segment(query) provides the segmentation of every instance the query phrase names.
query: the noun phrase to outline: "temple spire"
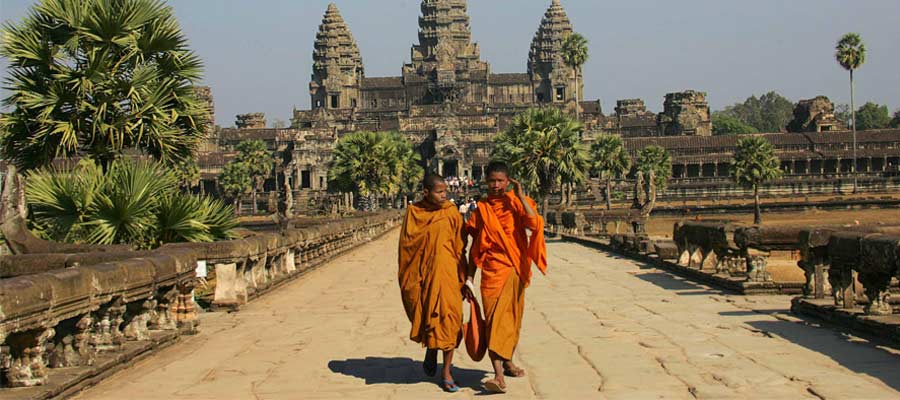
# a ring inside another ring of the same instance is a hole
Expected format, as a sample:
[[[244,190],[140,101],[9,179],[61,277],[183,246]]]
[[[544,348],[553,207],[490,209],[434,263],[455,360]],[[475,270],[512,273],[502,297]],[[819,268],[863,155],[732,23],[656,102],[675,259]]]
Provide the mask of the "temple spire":
[[[445,52],[450,52],[454,58],[477,59],[481,56],[478,46],[472,43],[470,24],[470,19],[467,12],[467,2],[463,0],[423,0],[421,4],[421,15],[419,19],[419,44],[413,47],[413,61],[426,60],[433,60],[437,57],[439,48]]]
[[[310,89],[313,108],[350,108],[354,106],[358,98],[359,81],[364,77],[364,68],[357,44],[349,28],[340,13],[336,5],[332,3],[328,5],[315,40],[313,56],[313,71]]]

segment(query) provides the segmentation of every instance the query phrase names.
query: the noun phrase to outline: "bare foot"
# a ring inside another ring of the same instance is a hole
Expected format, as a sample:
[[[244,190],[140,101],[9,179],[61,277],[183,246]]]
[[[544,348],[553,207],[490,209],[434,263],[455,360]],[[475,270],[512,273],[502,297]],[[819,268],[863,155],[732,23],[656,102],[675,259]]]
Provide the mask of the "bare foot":
[[[511,361],[506,361],[503,365],[504,373],[506,376],[513,377],[524,377],[526,374],[524,369],[518,367]]]

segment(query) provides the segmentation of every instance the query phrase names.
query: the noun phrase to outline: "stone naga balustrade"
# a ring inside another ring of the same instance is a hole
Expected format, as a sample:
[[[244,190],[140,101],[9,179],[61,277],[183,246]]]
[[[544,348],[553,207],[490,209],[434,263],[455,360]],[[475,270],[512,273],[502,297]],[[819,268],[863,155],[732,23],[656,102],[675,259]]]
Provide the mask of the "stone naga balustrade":
[[[0,373],[5,386],[18,387],[42,385],[48,380],[48,368],[90,366],[99,352],[115,352],[128,340],[148,340],[152,331],[193,330],[196,313],[192,297],[195,281],[196,255],[187,249],[158,252],[124,260],[55,270],[0,280]]]
[[[632,234],[646,236],[645,227],[647,218],[640,214],[639,210],[627,209],[614,209],[612,210],[588,210],[578,211],[554,210],[546,213],[546,224],[549,231],[563,234],[610,237],[609,224],[624,223]]]
[[[91,366],[105,355],[116,354],[129,344],[195,331],[197,312],[194,300],[194,288],[208,283],[197,277],[198,261],[206,261],[209,282],[214,286],[213,306],[236,309],[253,297],[355,246],[375,238],[401,223],[400,212],[386,212],[368,216],[350,218],[308,228],[290,229],[276,233],[260,233],[243,239],[211,243],[166,245],[154,251],[142,252],[109,251],[102,253],[57,254],[51,253],[0,257],[0,368],[0,395],[3,387],[26,387],[44,385],[56,376],[66,380],[65,373],[54,374],[56,368]]]
[[[690,221],[676,223],[673,232],[673,238],[679,250],[678,264],[684,266],[715,273],[723,273],[733,276],[746,276],[749,282],[767,282],[773,280],[767,269],[767,260],[770,252],[777,250],[798,250],[800,228],[751,226],[725,221]]]
[[[374,238],[400,223],[400,214],[395,212],[366,217],[350,218],[308,228],[286,230],[281,234],[260,234],[237,240],[195,244],[170,244],[162,248],[187,248],[197,252],[199,260],[206,262],[209,281],[216,283],[212,303],[214,308],[236,309],[252,298],[358,244]]]

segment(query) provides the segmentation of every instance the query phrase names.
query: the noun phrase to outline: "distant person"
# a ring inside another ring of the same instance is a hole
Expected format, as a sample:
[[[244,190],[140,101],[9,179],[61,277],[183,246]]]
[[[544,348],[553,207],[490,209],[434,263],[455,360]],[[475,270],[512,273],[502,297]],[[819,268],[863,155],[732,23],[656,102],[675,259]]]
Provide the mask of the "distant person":
[[[460,389],[452,377],[451,368],[454,351],[462,340],[463,317],[461,289],[465,272],[465,248],[462,235],[463,222],[457,209],[446,198],[447,185],[443,178],[437,175],[427,175],[423,182],[423,199],[408,207],[400,236],[398,262],[399,266],[398,277],[404,308],[411,323],[410,339],[427,347],[422,369],[429,376],[435,376],[437,369],[437,351],[443,351],[442,388],[448,392],[456,392]]]
[[[520,183],[510,177],[507,164],[491,161],[486,170],[487,197],[479,200],[476,210],[466,223],[464,235],[473,237],[466,277],[465,297],[474,296],[468,290],[474,278],[476,268],[481,270],[481,290],[486,326],[485,334],[488,345],[488,352],[495,374],[494,378],[485,382],[484,386],[488,391],[501,393],[506,391],[505,375],[522,378],[526,372],[514,364],[512,360],[519,338],[524,308],[524,292],[530,282],[533,262],[543,274],[547,267],[542,218],[537,214],[535,201],[524,194]],[[511,183],[514,190],[507,191]]]
[[[469,209],[468,211],[469,206],[468,202],[462,201],[460,205],[459,206],[458,210],[464,221],[467,220]]]

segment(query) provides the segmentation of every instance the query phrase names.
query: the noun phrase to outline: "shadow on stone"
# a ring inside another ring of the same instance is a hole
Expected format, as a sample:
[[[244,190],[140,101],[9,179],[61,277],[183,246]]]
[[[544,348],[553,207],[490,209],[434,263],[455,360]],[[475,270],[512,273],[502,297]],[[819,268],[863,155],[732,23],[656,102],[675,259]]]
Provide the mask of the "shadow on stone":
[[[328,367],[332,372],[363,379],[366,385],[391,384],[412,384],[420,382],[433,382],[440,386],[440,373],[441,363],[438,364],[438,374],[434,377],[427,377],[422,370],[422,362],[406,358],[367,357],[362,359],[333,360],[328,363]],[[458,386],[481,390],[481,382],[487,375],[487,371],[454,367],[452,373]],[[460,353],[460,349],[455,353]]]
[[[900,355],[894,354],[878,347],[878,343],[872,342],[862,342],[847,335],[827,329],[816,329],[822,334],[811,334],[809,326],[787,321],[754,321],[746,324],[771,335],[777,336],[824,355],[830,358],[842,366],[857,373],[868,375],[881,381],[886,385],[896,390],[900,390],[900,370],[894,366],[900,365]]]
[[[635,274],[634,276],[644,281],[648,282],[661,288],[667,290],[675,291],[677,295],[713,295],[724,294],[720,291],[710,289],[676,277],[670,274],[662,272],[654,272],[652,273],[643,273]]]

